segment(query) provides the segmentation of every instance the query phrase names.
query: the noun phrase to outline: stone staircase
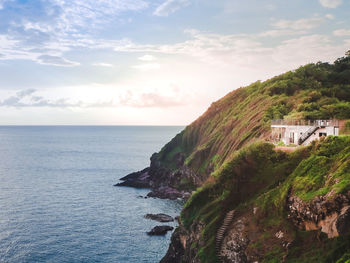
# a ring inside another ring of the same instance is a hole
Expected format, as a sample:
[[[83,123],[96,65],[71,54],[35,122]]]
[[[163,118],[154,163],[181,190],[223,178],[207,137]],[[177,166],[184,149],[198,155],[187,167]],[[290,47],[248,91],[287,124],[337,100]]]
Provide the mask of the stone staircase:
[[[222,225],[221,226],[218,230],[216,236],[216,244],[215,242],[216,248],[216,252],[218,259],[219,257],[220,262],[222,262],[221,251],[221,245],[225,234],[228,227],[231,223],[235,212],[234,210],[230,210],[226,215]]]
[[[312,126],[312,127],[307,130],[307,131],[303,133],[299,139],[298,144],[301,145],[302,145],[302,143],[306,141],[316,130],[320,128],[319,126]]]

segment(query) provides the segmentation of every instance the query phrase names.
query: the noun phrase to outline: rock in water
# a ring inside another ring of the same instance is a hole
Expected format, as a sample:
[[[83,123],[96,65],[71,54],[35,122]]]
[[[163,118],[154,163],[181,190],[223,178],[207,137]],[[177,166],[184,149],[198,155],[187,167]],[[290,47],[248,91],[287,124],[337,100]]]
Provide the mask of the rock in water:
[[[156,189],[152,189],[154,190],[146,195],[149,197],[151,197],[163,199],[169,199],[173,200],[184,197],[184,193],[179,191],[178,190],[171,187],[160,187]]]
[[[148,235],[164,235],[169,231],[173,230],[174,228],[170,226],[158,226],[154,227],[150,232],[147,232]]]
[[[174,220],[174,218],[168,215],[161,213],[157,214],[146,214],[144,217],[147,219],[156,220],[154,221],[163,222],[173,222]]]
[[[120,179],[123,182],[115,184],[114,186],[126,186],[138,188],[150,188],[150,177],[148,173],[149,172],[149,168],[145,168],[144,170],[137,172],[132,173]]]

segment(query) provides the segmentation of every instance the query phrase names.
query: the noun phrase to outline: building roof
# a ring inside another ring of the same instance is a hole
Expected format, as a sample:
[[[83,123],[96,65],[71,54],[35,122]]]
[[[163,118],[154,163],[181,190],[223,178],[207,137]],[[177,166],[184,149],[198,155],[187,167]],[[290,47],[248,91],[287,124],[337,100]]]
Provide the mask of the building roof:
[[[271,126],[314,126],[318,127],[335,126],[339,126],[339,120],[271,120]]]

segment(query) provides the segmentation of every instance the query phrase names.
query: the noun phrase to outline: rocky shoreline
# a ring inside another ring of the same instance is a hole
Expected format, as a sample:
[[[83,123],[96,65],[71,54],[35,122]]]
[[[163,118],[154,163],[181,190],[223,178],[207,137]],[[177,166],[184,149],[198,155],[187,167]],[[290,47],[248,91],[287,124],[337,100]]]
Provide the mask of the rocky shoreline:
[[[184,162],[185,159],[183,153],[178,153],[173,156],[173,160],[176,164],[177,169],[172,169],[166,166],[162,165],[157,156],[157,154],[153,154],[151,158],[150,166],[140,171],[131,173],[119,179],[121,181],[113,186],[120,187],[130,187],[144,189],[150,189],[150,192],[145,196],[138,196],[141,198],[155,198],[175,200],[179,199],[184,200],[188,200],[190,197],[194,189],[203,183],[206,178],[205,176],[201,176],[188,167]],[[157,221],[163,223],[176,221],[179,223],[179,217],[173,218],[164,214],[146,214],[145,218]],[[151,236],[158,235],[165,235],[168,231],[172,231],[175,229],[171,226],[165,225],[159,225],[152,228],[147,234]],[[170,251],[174,241],[174,235],[176,231],[172,234],[171,243],[169,249]],[[171,260],[169,261],[166,255],[161,262],[175,262]],[[175,252],[176,254],[178,251],[178,247]],[[176,229],[179,228],[177,224]]]
[[[174,222],[174,218],[168,215],[161,213],[157,214],[146,214],[144,217],[147,219],[154,220],[162,223],[169,222]]]
[[[153,180],[150,174],[150,166],[140,171],[131,173],[119,179],[123,181],[114,185],[115,186],[121,186],[138,188],[142,188],[151,189],[151,192],[147,193],[147,197],[151,197],[155,198],[175,200],[176,199],[187,199],[190,197],[191,193],[185,191],[181,191],[169,186],[165,185],[161,185],[157,184],[157,182]]]
[[[151,236],[158,235],[158,236],[161,235],[167,235],[165,234],[169,231],[172,231],[174,228],[170,226],[165,225],[163,226],[157,226],[151,229],[153,230],[150,231],[146,233]]]

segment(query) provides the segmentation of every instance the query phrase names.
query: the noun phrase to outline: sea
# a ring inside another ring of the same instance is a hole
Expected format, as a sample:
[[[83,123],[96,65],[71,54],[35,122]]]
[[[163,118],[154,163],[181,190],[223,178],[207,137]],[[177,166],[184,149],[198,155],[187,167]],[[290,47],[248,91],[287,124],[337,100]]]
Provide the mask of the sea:
[[[164,200],[145,197],[149,190],[113,186],[122,177],[129,173],[140,170],[148,166],[150,156],[181,131],[184,127],[128,126],[0,126],[0,262],[108,262],[121,263],[158,262],[165,254],[169,245],[171,232],[164,236],[149,236],[145,233],[161,223],[143,218],[146,213],[164,213],[174,216],[178,216],[183,205],[181,200]],[[176,222],[167,224],[175,226]]]

